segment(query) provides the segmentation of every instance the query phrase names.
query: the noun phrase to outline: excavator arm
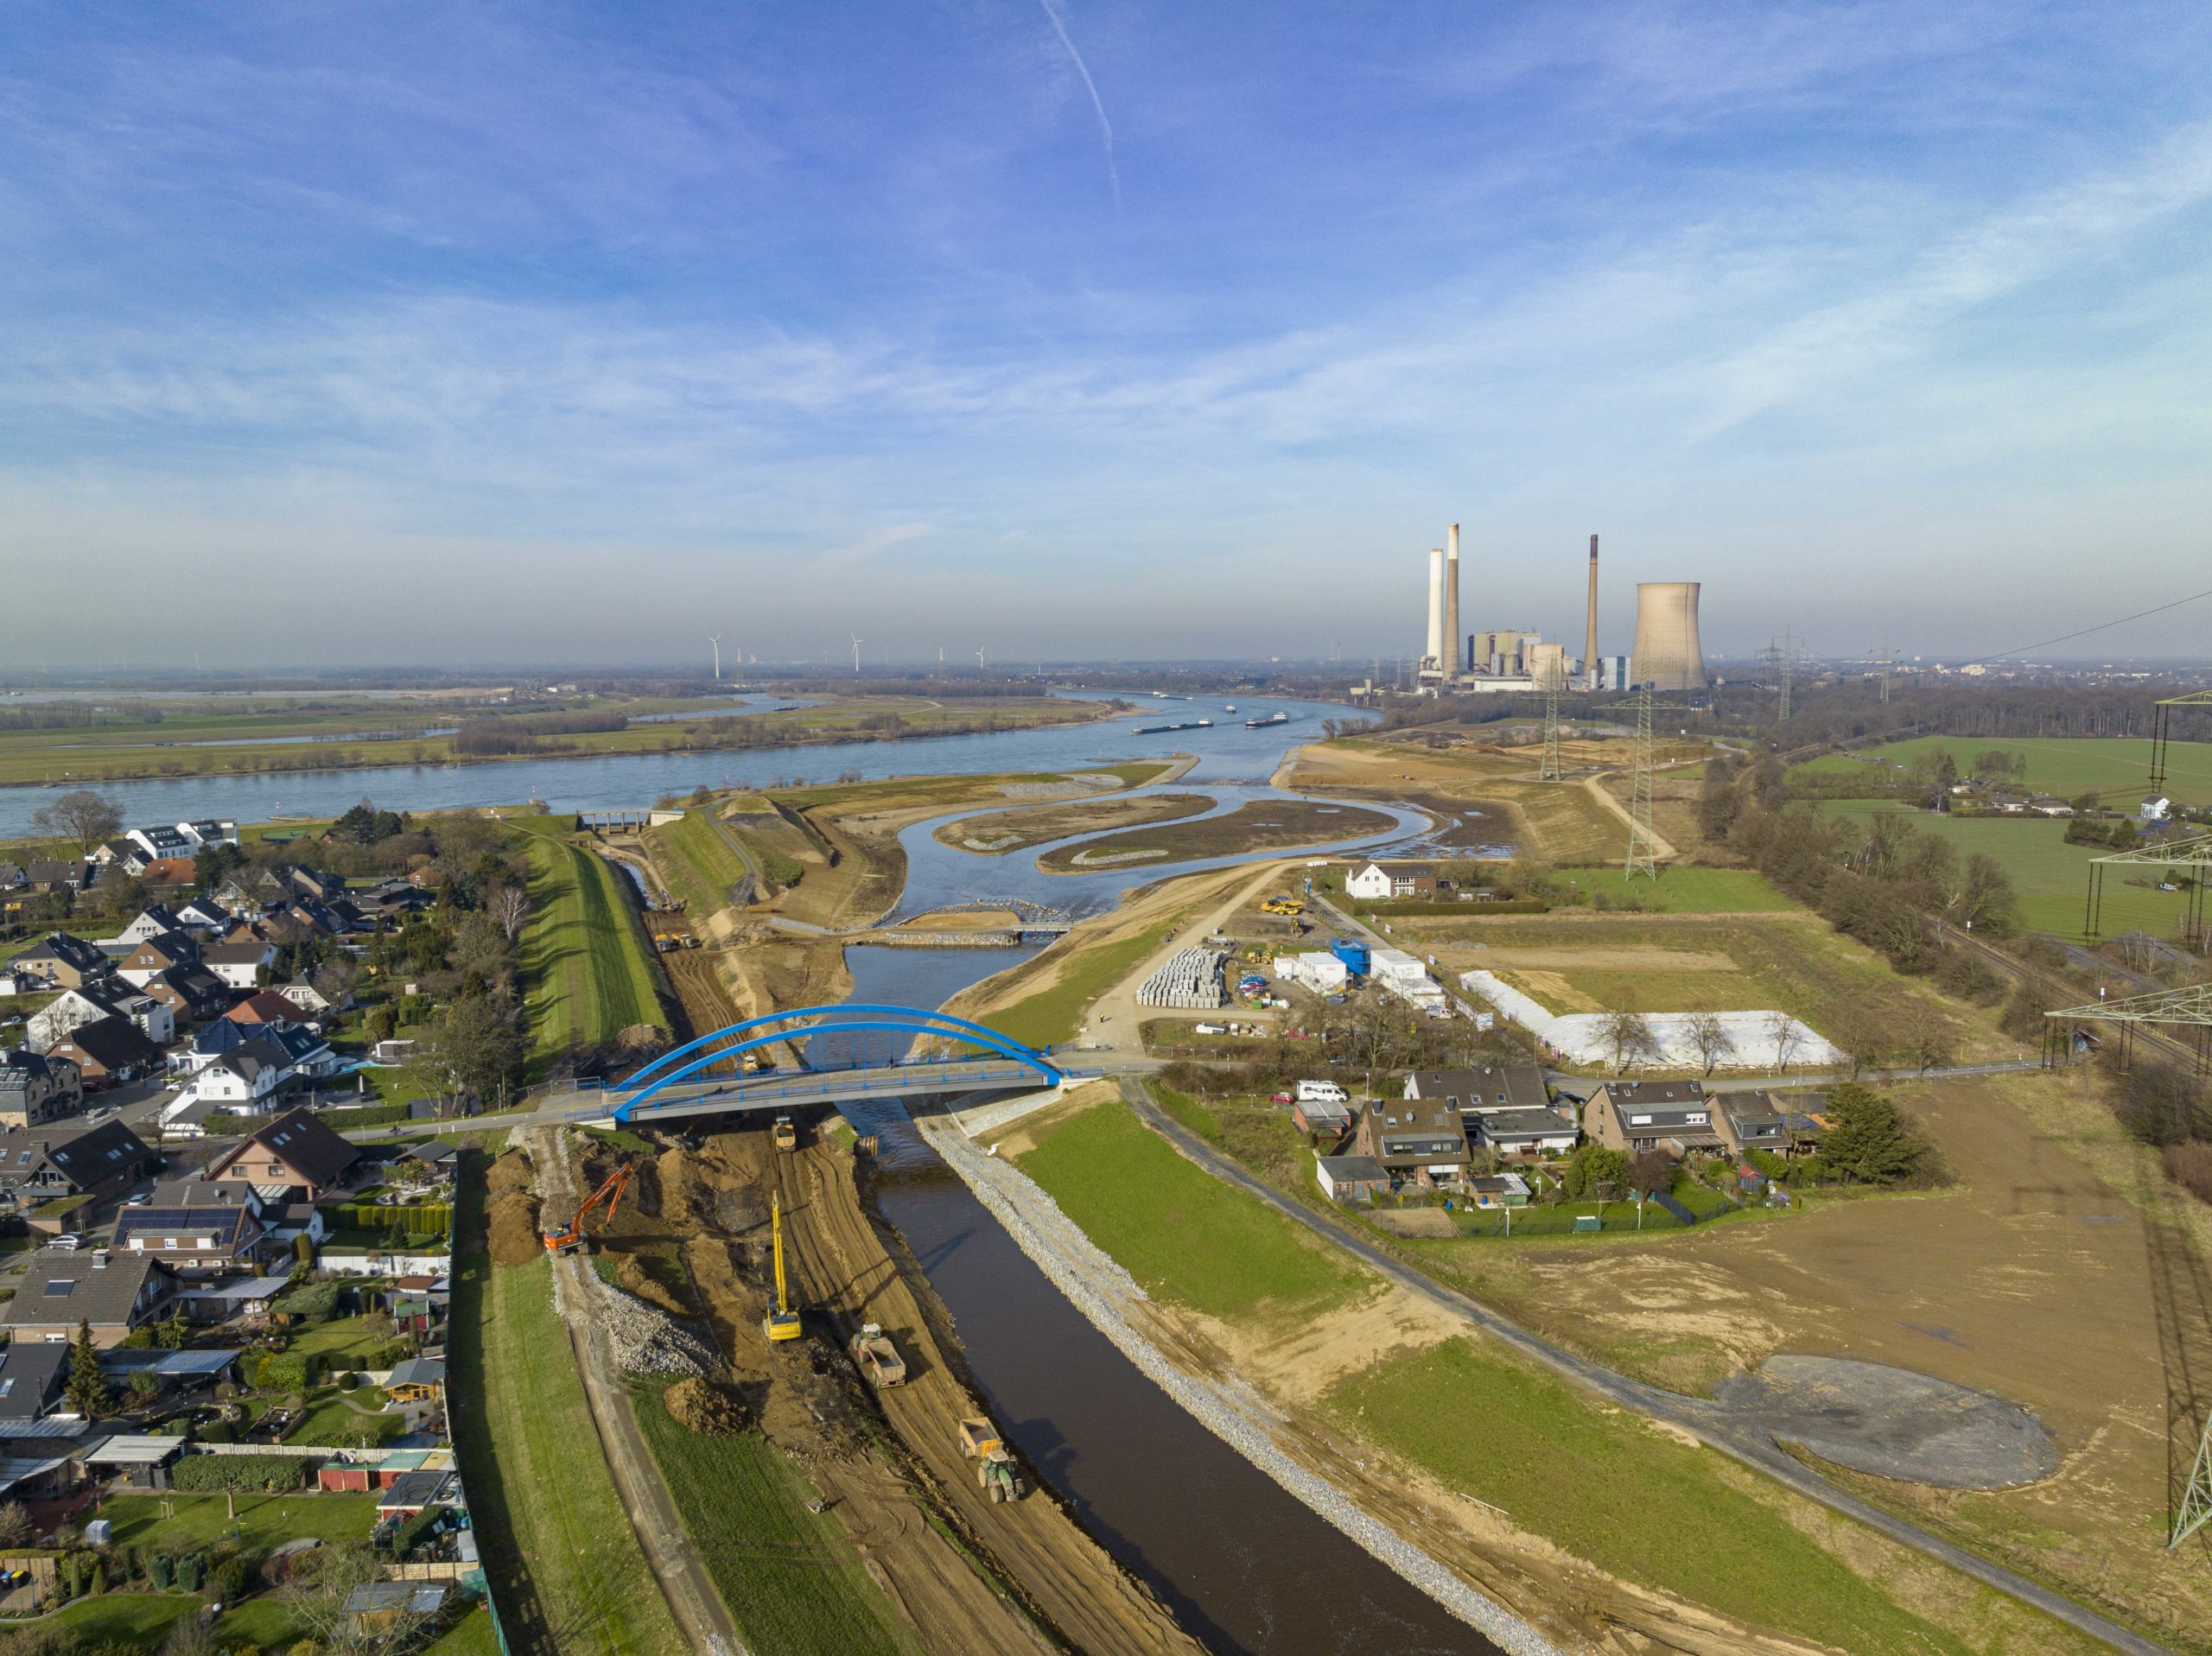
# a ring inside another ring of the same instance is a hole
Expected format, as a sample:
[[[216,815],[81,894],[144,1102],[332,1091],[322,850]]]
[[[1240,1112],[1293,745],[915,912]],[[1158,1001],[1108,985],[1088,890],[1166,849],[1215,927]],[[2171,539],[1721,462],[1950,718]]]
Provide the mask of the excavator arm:
[[[542,1234],[544,1245],[551,1253],[564,1253],[580,1245],[584,1238],[584,1222],[594,1208],[605,1202],[607,1219],[611,1223],[633,1171],[632,1163],[626,1159],[585,1199],[565,1227]]]

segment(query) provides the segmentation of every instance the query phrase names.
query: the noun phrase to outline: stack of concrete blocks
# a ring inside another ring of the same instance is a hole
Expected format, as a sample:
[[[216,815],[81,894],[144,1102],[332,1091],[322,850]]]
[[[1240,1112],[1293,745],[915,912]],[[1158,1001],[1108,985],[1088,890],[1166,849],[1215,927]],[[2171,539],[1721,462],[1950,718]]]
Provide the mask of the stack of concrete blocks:
[[[1180,950],[1141,985],[1137,997],[1141,1006],[1174,1009],[1213,1010],[1229,1004],[1222,970],[1226,955],[1221,951],[1196,948]]]

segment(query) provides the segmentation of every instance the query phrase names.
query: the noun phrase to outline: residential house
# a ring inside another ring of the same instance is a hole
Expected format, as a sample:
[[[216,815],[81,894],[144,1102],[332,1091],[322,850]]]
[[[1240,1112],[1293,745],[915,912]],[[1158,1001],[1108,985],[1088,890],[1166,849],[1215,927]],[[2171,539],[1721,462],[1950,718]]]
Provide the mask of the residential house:
[[[23,888],[29,885],[28,873],[21,864],[0,858],[0,891],[13,891]]]
[[[251,991],[260,985],[264,973],[274,963],[275,946],[264,941],[226,942],[208,946],[202,950],[201,963],[232,988]]]
[[[155,1155],[120,1118],[79,1128],[36,1128],[0,1133],[0,1206],[25,1209],[56,1197],[89,1196],[97,1199],[115,1195],[134,1182]]]
[[[1387,1193],[1391,1188],[1391,1178],[1380,1162],[1366,1155],[1316,1157],[1316,1181],[1330,1200],[1343,1202],[1370,1201],[1376,1195]]]
[[[233,1051],[254,1037],[244,1026],[219,1017],[198,1030],[190,1044],[181,1052],[171,1054],[171,1068],[194,1074],[226,1053]]]
[[[308,1019],[344,1009],[340,1003],[334,1002],[306,979],[299,979],[284,984],[275,986],[273,992],[288,1001]],[[353,998],[348,994],[344,997],[344,1005],[350,1005]]]
[[[357,1148],[303,1108],[295,1108],[217,1157],[205,1172],[208,1180],[299,1187],[314,1201],[349,1183],[361,1158]]]
[[[257,1264],[266,1228],[255,1210],[245,1203],[208,1203],[173,1206],[151,1202],[141,1207],[125,1207],[117,1217],[111,1250],[118,1254],[145,1254],[157,1257],[167,1269],[193,1278],[230,1273]]]
[[[86,981],[107,976],[111,970],[108,956],[94,944],[67,933],[54,933],[17,955],[13,962],[17,968],[34,968],[60,987],[77,987]]]
[[[281,870],[258,866],[238,870],[223,882],[213,895],[215,902],[233,917],[255,917],[268,905],[283,903],[293,894],[291,885]]]
[[[184,930],[186,923],[180,914],[164,904],[156,904],[149,906],[118,932],[117,941],[131,946],[168,933]]]
[[[1457,1183],[1467,1175],[1470,1153],[1459,1111],[1440,1101],[1377,1100],[1360,1116],[1356,1139],[1356,1153],[1376,1159],[1396,1182],[1412,1182],[1424,1190],[1439,1183]]]
[[[1825,1094],[1815,1092],[1776,1093],[1763,1088],[1719,1094],[1719,1122],[1729,1149],[1739,1156],[1754,1149],[1784,1157],[1815,1151],[1826,1128],[1817,1116],[1825,1101]]]
[[[26,884],[32,892],[39,894],[76,891],[85,880],[85,864],[50,859],[34,859],[25,866]]]
[[[232,917],[211,899],[204,897],[195,897],[178,905],[175,911],[181,927],[195,932],[226,930]]]
[[[237,1024],[251,1031],[266,1026],[278,1026],[303,1021],[301,1010],[293,1001],[275,990],[259,990],[233,1005],[225,1014],[226,1020]]]
[[[48,1050],[48,1055],[73,1061],[79,1069],[86,1090],[130,1081],[159,1067],[160,1051],[131,1019],[120,1016],[108,1016],[79,1025]]]
[[[346,877],[303,866],[290,868],[288,873],[288,880],[292,891],[296,896],[325,903],[334,901],[347,890]]]
[[[1573,1122],[1559,1110],[1549,1108],[1492,1110],[1464,1118],[1475,1135],[1475,1142],[1504,1158],[1550,1159],[1570,1154],[1580,1136]]]
[[[273,1107],[272,1102],[298,1082],[324,1073],[335,1061],[326,1042],[312,1031],[289,1026],[270,1026],[197,1069],[188,1087],[195,1096],[234,1109]]]
[[[1700,1082],[1608,1082],[1599,1085],[1585,1107],[1584,1126],[1590,1137],[1608,1148],[1634,1154],[1656,1149],[1678,1158],[1694,1151],[1718,1152],[1726,1145],[1713,1121],[1714,1109]]]
[[[394,1367],[384,1386],[387,1394],[392,1400],[404,1404],[440,1402],[442,1399],[445,1379],[445,1363],[441,1360],[418,1357],[404,1360]]]
[[[170,857],[154,860],[146,865],[141,876],[148,884],[173,887],[188,886],[195,883],[197,877],[196,860],[189,857]]]
[[[1302,1101],[1294,1104],[1291,1117],[1294,1126],[1313,1144],[1333,1145],[1340,1142],[1351,1126],[1351,1114],[1344,1103],[1319,1101]]]
[[[312,937],[327,939],[342,936],[352,929],[351,923],[331,904],[314,898],[298,897],[264,916],[265,922],[276,928],[278,934],[289,939]]]
[[[36,1050],[49,1051],[82,1025],[114,1016],[130,1023],[155,1047],[165,1046],[175,1038],[175,1012],[168,1004],[116,979],[90,981],[62,993],[31,1017],[27,1025],[29,1042]]]
[[[73,1114],[82,1104],[81,1075],[75,1064],[63,1057],[42,1056],[29,1051],[0,1050],[0,1129],[18,1130],[37,1126]]]
[[[114,1255],[105,1250],[41,1250],[29,1256],[14,1298],[0,1310],[0,1323],[16,1342],[65,1344],[75,1338],[81,1325],[88,1324],[94,1344],[102,1349],[119,1346],[133,1329],[152,1319],[169,1294],[172,1280],[156,1262],[142,1255]]]
[[[145,856],[144,849],[126,838],[118,838],[106,841],[93,848],[84,859],[86,864],[103,868],[122,863],[128,858]]]
[[[1496,1111],[1550,1108],[1551,1098],[1540,1066],[1532,1063],[1440,1070],[1416,1070],[1407,1075],[1402,1095],[1408,1100],[1443,1101],[1469,1116]]]
[[[1531,1194],[1527,1182],[1516,1173],[1504,1172],[1494,1175],[1471,1177],[1466,1183],[1466,1191],[1474,1206],[1483,1209],[1520,1208],[1528,1206]]]
[[[200,945],[181,930],[173,929],[137,941],[116,965],[117,976],[143,990],[154,977],[178,968],[199,963]]]
[[[237,823],[232,820],[200,819],[196,821],[181,822],[175,825],[177,831],[192,843],[195,850],[207,844],[239,844],[239,836]]]
[[[340,1607],[347,1636],[353,1643],[368,1644],[389,1640],[396,1633],[436,1623],[452,1591],[450,1583],[419,1581],[373,1581],[353,1588]],[[380,1501],[378,1518],[411,1516],[414,1509],[395,1507],[387,1510]],[[450,1475],[413,1474],[405,1475],[442,1477],[450,1482]]]
[[[236,992],[205,968],[196,962],[162,972],[143,986],[144,993],[168,1006],[178,1028],[220,1020],[233,1001]]]
[[[148,860],[174,857],[191,857],[197,851],[197,844],[173,826],[158,825],[130,829],[124,837],[144,852]]]
[[[1389,872],[1376,863],[1370,862],[1347,876],[1344,887],[1347,896],[1358,900],[1382,900],[1389,898],[1393,893],[1393,882]]]
[[[9,1429],[40,1418],[54,1408],[62,1398],[70,1352],[66,1342],[50,1343],[41,1342],[16,1342],[0,1349],[0,1439],[9,1436]]]

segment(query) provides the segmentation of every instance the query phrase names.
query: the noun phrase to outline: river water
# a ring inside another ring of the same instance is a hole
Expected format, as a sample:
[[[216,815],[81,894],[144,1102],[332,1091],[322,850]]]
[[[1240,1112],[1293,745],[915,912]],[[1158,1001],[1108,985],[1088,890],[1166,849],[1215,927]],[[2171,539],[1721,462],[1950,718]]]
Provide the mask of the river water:
[[[400,764],[340,771],[156,778],[90,784],[118,805],[127,827],[210,818],[255,822],[283,816],[334,817],[365,796],[387,809],[420,812],[545,800],[556,810],[637,809],[698,787],[761,786],[779,779],[825,781],[849,772],[871,780],[894,775],[1061,771],[1185,751],[1198,755],[1195,779],[1263,783],[1291,746],[1319,738],[1319,720],[1355,713],[1339,705],[1269,698],[1237,701],[1235,716],[1222,703],[1149,702],[1136,712],[1114,720],[1079,725],[887,742],[855,742],[735,752],[614,754],[433,765]],[[29,837],[30,816],[54,791],[32,784],[0,787],[0,840]],[[1135,727],[1204,716],[1224,721],[1209,729],[1140,737]],[[1243,720],[1280,710],[1291,716],[1289,724],[1257,731],[1244,729]]]

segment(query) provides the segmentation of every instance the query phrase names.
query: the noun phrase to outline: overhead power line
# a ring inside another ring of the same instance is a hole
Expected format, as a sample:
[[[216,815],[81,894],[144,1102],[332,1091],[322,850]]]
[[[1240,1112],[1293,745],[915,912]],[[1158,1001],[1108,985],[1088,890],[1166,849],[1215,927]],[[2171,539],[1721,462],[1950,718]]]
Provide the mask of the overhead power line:
[[[2206,590],[2123,617],[2055,638],[1983,657],[1959,664],[1962,666],[1988,663],[2086,637],[2188,605],[2212,596],[2212,589]]]

